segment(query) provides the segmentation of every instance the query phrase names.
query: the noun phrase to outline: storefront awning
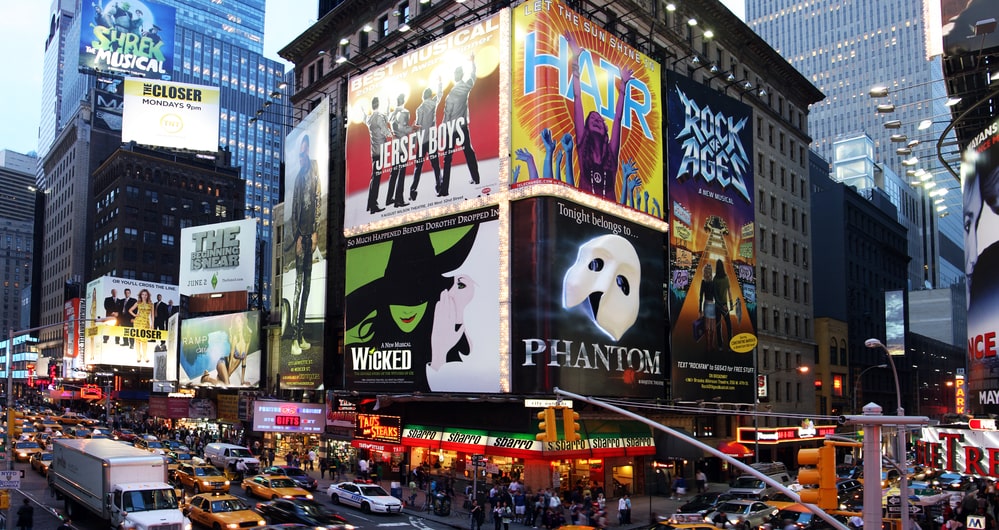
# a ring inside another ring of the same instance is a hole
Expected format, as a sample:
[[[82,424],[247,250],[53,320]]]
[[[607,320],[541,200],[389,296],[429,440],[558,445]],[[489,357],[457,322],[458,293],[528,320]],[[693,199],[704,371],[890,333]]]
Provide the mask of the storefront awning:
[[[380,442],[376,442],[365,440],[351,440],[351,446],[357,448],[385,452],[402,453],[406,450],[405,446]]]
[[[733,441],[723,443],[718,446],[718,450],[726,454],[741,458],[751,456],[755,453],[745,445]]]
[[[401,440],[402,445],[409,447],[425,447],[436,450],[440,448],[442,439],[444,434],[444,428],[436,427],[413,425],[405,425],[403,429]]]

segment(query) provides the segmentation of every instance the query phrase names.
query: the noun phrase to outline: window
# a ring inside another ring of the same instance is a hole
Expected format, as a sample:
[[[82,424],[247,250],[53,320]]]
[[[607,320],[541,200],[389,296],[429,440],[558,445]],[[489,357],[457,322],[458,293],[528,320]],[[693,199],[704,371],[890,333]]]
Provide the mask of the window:
[[[124,230],[124,235],[126,239],[133,239],[131,240],[137,239],[138,234],[137,229],[129,227],[125,227]]]
[[[766,293],[767,287],[767,267],[761,267],[760,282],[760,290]]]
[[[143,231],[143,242],[146,244],[155,244],[158,238],[158,234],[153,231]]]
[[[380,17],[378,25],[379,29],[379,39],[384,39],[388,34],[389,30],[389,26],[388,15]]]
[[[175,239],[173,235],[167,234],[162,234],[161,239],[161,244],[167,246],[174,246],[175,242],[174,239]]]
[[[126,197],[129,199],[133,199],[138,200],[140,196],[138,188],[134,186],[126,186]]]

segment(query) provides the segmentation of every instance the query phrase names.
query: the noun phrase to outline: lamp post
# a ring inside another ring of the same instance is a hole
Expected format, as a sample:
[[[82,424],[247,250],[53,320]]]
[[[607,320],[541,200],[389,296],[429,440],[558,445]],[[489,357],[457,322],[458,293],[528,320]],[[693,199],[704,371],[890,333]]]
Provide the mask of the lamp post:
[[[900,506],[900,520],[902,530],[909,530],[908,491],[906,447],[905,436],[905,427],[901,423],[897,427],[897,440],[896,457],[899,468]],[[865,340],[865,346],[869,348],[880,348],[886,355],[893,374],[897,400],[897,416],[901,417],[905,415],[903,407],[898,375],[893,357],[885,345],[879,340],[875,338]]]
[[[884,364],[874,365],[866,368],[860,372],[854,382],[853,396],[852,401],[852,408],[853,414],[858,414],[857,405],[857,396],[859,392],[860,383],[864,374],[869,371],[873,369],[883,369],[888,367],[888,364]]]

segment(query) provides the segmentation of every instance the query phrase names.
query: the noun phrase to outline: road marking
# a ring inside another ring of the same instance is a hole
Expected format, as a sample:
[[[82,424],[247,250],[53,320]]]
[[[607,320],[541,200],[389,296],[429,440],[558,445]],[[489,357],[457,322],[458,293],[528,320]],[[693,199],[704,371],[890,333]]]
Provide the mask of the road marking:
[[[399,522],[395,523],[380,523],[376,525],[379,527],[393,527],[406,526],[406,527],[410,526],[410,524],[405,522]]]

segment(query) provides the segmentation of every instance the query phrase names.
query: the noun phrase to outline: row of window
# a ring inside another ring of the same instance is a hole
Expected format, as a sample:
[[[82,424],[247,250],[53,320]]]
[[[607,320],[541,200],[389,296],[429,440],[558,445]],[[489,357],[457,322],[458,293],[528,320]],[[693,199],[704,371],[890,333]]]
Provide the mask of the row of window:
[[[761,330],[771,332],[775,334],[782,334],[799,339],[809,339],[812,337],[811,322],[810,318],[797,315],[792,315],[786,311],[782,314],[779,309],[774,309],[770,312],[765,305],[761,305],[761,309],[758,314],[758,324]]]

